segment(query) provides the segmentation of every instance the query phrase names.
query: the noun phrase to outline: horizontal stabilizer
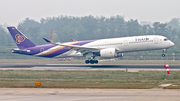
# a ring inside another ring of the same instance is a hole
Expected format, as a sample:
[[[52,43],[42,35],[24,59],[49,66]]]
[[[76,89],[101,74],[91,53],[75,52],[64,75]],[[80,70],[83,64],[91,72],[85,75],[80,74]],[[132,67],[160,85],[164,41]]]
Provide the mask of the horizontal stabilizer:
[[[12,52],[15,53],[27,53],[31,51],[29,50],[23,50],[17,49],[13,49]]]

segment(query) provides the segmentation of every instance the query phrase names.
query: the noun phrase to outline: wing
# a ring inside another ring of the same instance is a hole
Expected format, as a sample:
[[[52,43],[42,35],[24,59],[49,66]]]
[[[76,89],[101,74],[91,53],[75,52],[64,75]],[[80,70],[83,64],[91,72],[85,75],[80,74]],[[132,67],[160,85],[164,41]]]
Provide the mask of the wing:
[[[51,41],[45,38],[43,38],[45,41],[51,44],[62,46],[64,46],[68,49],[78,51],[76,52],[81,52],[83,54],[90,52],[99,52],[100,50],[100,48],[94,47],[88,47],[76,45],[66,45],[59,43],[54,43]]]
[[[99,52],[100,50],[100,48],[94,47],[88,47],[76,45],[66,45],[60,44],[60,46],[66,46],[67,49],[74,50],[78,52],[81,52],[83,54],[90,52]]]

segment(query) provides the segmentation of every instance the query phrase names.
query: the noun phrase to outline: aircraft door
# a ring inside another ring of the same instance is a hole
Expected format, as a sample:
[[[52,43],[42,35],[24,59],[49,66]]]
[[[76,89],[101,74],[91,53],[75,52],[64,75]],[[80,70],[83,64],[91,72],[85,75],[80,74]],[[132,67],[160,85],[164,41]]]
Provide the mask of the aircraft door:
[[[158,44],[158,38],[156,36],[154,39],[154,43],[157,44]]]
[[[128,46],[128,41],[126,39],[124,42],[124,46]]]
[[[160,38],[159,43],[162,43],[162,39],[161,40]]]

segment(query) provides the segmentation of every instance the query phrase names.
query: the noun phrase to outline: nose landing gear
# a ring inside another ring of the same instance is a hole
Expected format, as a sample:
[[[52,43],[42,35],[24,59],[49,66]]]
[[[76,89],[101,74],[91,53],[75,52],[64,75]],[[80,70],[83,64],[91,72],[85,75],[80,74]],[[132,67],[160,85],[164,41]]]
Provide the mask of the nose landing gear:
[[[165,54],[162,54],[162,57],[165,57]]]
[[[162,57],[165,57],[165,53],[166,49],[163,49],[162,52]]]

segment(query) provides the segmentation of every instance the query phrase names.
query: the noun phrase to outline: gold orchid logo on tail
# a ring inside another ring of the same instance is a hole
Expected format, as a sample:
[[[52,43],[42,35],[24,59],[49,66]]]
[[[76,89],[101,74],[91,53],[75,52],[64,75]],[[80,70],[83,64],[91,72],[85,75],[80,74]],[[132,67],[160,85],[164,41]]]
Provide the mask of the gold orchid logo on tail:
[[[16,44],[20,44],[22,42],[26,39],[23,35],[16,34],[15,36],[16,42]]]

